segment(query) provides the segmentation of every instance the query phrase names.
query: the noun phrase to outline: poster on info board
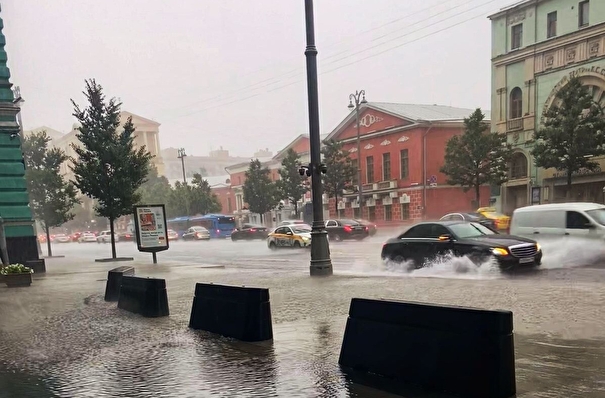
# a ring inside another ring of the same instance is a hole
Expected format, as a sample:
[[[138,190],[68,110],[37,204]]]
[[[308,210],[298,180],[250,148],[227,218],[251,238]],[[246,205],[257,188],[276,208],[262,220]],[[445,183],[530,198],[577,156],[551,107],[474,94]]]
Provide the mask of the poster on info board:
[[[166,224],[165,205],[138,205],[134,207],[135,225],[138,250],[142,252],[157,252],[167,250],[169,246]]]

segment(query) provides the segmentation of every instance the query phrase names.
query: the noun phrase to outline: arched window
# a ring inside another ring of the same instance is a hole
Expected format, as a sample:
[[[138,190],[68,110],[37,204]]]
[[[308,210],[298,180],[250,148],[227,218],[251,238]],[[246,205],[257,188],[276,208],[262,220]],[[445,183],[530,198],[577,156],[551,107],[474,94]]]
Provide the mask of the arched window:
[[[510,94],[510,118],[513,119],[521,118],[523,110],[522,98],[523,96],[522,91],[519,87],[515,87]]]
[[[515,152],[512,157],[510,171],[510,179],[520,179],[528,177],[528,162],[527,158],[524,153],[519,152]]]

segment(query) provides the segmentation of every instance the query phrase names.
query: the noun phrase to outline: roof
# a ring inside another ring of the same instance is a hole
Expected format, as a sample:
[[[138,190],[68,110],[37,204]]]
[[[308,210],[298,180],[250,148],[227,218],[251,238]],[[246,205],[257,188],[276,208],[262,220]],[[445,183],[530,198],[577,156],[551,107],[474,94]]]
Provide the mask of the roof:
[[[147,123],[154,124],[152,125],[160,126],[161,124],[156,121],[146,118],[128,111],[121,111],[120,114],[121,119],[122,117],[126,116],[126,118],[131,117],[134,119],[138,119]],[[127,120],[121,120],[121,122],[125,122]]]
[[[488,15],[488,18],[491,19],[499,17],[514,9],[518,9],[523,8],[528,5],[530,4],[534,4],[543,0],[521,0],[523,1],[518,1],[507,6],[502,8],[494,14]]]
[[[229,175],[225,175],[221,176],[213,176],[203,177],[204,180],[208,181],[208,184],[212,187],[222,185],[227,185],[226,181],[231,178],[230,177]],[[169,179],[169,183],[173,186],[174,186],[176,182],[182,182],[182,178],[179,178],[175,179]],[[189,184],[191,184],[193,177],[189,177],[186,179]]]
[[[583,202],[569,202],[567,203],[558,203],[538,205],[527,206],[516,209],[513,213],[522,212],[538,211],[553,210],[580,210],[584,211],[597,209],[601,209],[605,208],[605,205],[597,203]]]
[[[24,131],[25,136],[44,131],[48,134],[46,135],[53,140],[56,140],[64,136],[65,134],[59,131],[46,126],[42,126],[33,129]]]
[[[393,103],[369,102],[367,106],[374,109],[383,111],[416,122],[427,121],[431,122],[444,121],[461,121],[465,118],[469,117],[476,109],[454,107],[441,105],[409,104]],[[486,115],[486,121],[490,120],[490,111],[483,111]]]

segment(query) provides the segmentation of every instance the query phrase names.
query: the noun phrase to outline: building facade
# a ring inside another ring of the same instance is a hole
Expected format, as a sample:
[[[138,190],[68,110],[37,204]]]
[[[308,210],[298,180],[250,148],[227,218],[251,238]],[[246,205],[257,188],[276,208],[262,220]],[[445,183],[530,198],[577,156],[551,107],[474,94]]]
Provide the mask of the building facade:
[[[330,216],[368,219],[379,224],[414,222],[424,219],[437,219],[449,212],[474,210],[478,204],[473,203],[474,192],[464,192],[461,187],[447,185],[445,176],[439,170],[443,166],[446,144],[449,139],[464,132],[463,119],[471,114],[473,110],[434,105],[416,105],[385,103],[369,103],[360,105],[359,124],[360,152],[358,154],[356,112],[352,112],[328,135],[327,139],[344,142],[344,149],[348,151],[355,164],[361,169],[363,203],[359,204],[357,192],[346,192],[343,198],[330,206]],[[489,187],[481,187],[481,205],[487,205],[489,198]]]
[[[605,104],[605,0],[526,0],[490,16],[492,24],[492,130],[506,134],[515,151],[509,170],[509,182],[503,185],[494,195],[497,207],[509,214],[516,208],[531,204],[550,203],[565,200],[565,178],[554,169],[544,170],[536,168],[531,154],[533,133],[543,124],[543,115],[554,102],[557,92],[573,77],[579,77],[583,84],[589,86],[595,100]],[[597,158],[602,168],[596,172],[580,173],[574,177],[572,199],[602,203],[605,190],[605,158]]]

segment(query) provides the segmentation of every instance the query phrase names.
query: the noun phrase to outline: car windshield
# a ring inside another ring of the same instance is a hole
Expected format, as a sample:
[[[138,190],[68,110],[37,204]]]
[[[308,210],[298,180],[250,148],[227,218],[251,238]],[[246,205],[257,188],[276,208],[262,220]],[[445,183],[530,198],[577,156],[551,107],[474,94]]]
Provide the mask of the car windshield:
[[[449,225],[449,227],[456,236],[460,239],[477,237],[487,235],[492,235],[497,233],[490,229],[478,223],[471,222],[469,223],[462,223]]]
[[[605,208],[602,208],[598,209],[590,210],[586,211],[587,214],[601,225],[605,225]]]
[[[292,228],[293,232],[296,233],[307,233],[312,231],[311,227],[306,225],[297,225],[293,227]]]

